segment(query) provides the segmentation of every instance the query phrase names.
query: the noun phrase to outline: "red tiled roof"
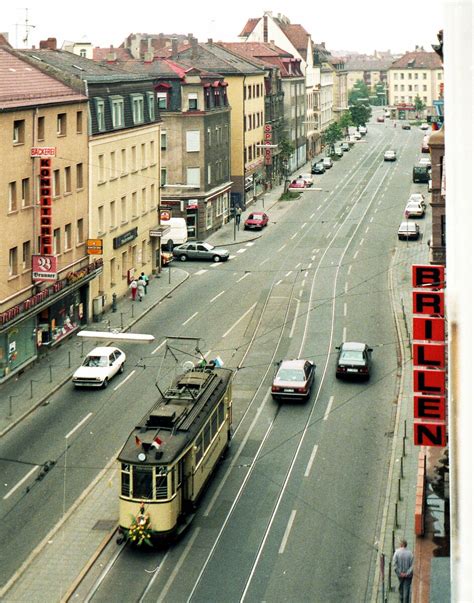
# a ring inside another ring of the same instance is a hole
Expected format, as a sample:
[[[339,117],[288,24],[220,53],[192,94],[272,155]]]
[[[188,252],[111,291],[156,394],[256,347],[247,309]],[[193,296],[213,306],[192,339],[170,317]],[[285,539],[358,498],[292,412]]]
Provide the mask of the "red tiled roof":
[[[8,109],[16,107],[25,107],[55,103],[86,101],[87,97],[31,65],[17,56],[3,46],[0,50],[0,109]]]
[[[435,52],[421,51],[414,51],[405,54],[399,59],[392,63],[391,68],[398,69],[442,69],[443,66],[440,57]]]
[[[239,42],[235,43],[219,42],[218,44],[242,56],[250,58],[262,64],[267,66],[271,65],[279,68],[282,77],[289,77],[302,76],[299,65],[301,59],[295,59],[292,54],[284,50],[269,42]],[[294,71],[290,71],[289,64],[295,65]]]
[[[298,24],[286,24],[280,23],[280,27],[284,33],[293,45],[300,53],[303,58],[306,59],[307,52],[308,38],[309,34],[304,28],[304,27]]]
[[[261,18],[249,18],[247,22],[239,36],[240,37],[245,37],[251,34],[260,19]]]
[[[117,60],[124,61],[130,60],[132,57],[130,51],[127,49],[122,47],[114,48],[106,48],[95,47],[93,50],[93,61],[106,61],[109,54],[111,53],[115,53]]]

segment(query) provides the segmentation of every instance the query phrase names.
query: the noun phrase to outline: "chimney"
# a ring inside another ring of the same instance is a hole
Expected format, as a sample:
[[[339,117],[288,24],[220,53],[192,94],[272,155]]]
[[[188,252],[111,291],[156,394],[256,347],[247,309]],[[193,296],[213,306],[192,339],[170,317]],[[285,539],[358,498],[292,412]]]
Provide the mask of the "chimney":
[[[192,43],[193,35],[192,33],[188,33],[187,35],[188,43],[190,44]]]
[[[40,41],[40,49],[44,49],[55,50],[57,49],[57,39],[51,37],[46,40],[44,40]]]
[[[198,45],[198,41],[196,38],[192,37],[191,40],[192,54],[192,58],[197,58]]]
[[[114,47],[111,45],[109,50],[106,56],[106,62],[109,63],[113,63],[117,61],[117,56]]]
[[[208,38],[207,44],[208,43],[210,45],[214,44],[213,43],[213,39],[212,38]]]
[[[268,42],[268,18],[267,14],[265,14],[263,20],[263,40],[264,42]]]
[[[178,39],[175,37],[173,37],[171,41],[171,45],[172,55],[174,55],[178,53]]]

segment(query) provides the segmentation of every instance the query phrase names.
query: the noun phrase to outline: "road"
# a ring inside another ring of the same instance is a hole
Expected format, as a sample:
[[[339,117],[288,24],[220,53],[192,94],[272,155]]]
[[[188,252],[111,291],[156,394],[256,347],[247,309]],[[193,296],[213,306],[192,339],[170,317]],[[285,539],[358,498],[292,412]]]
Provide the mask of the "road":
[[[397,241],[396,233],[410,189],[424,190],[411,184],[411,168],[417,156],[422,133],[372,125],[366,138],[314,184],[324,190],[308,190],[296,201],[279,204],[262,239],[233,249],[231,261],[221,265],[187,263],[192,278],[140,323],[140,331],[154,334],[158,341],[157,347],[127,346],[127,371],[104,391],[75,391],[69,386],[58,392],[43,411],[26,420],[0,442],[1,458],[19,461],[5,464],[4,479],[13,485],[32,472],[22,485],[2,501],[2,551],[14,540],[16,546],[1,561],[2,576],[8,577],[121,446],[131,427],[153,402],[154,382],[165,385],[194,351],[177,342],[170,351],[162,342],[169,335],[200,337],[199,348],[208,357],[221,356],[227,366],[238,368],[234,383],[234,436],[230,453],[209,488],[193,526],[183,539],[168,551],[138,552],[126,550],[106,577],[93,600],[122,600],[126,588],[129,601],[142,600],[205,601],[366,601],[371,591],[398,386],[397,342],[392,315],[389,273]],[[276,360],[289,357],[308,357],[317,363],[317,377],[311,400],[305,404],[275,404],[268,394]],[[337,382],[334,376],[335,348],[342,340],[367,341],[374,349],[374,371],[369,384]],[[54,462],[42,481],[34,481],[37,463]],[[383,163],[384,149],[397,148],[398,162]],[[158,567],[152,575],[144,571]]]

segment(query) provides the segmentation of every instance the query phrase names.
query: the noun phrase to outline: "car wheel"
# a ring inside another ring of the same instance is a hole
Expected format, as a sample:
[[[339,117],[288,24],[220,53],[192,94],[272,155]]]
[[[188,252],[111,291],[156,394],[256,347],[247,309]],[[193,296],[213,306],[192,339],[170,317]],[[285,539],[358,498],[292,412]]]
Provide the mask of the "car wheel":
[[[187,260],[187,256],[183,254],[184,255],[180,255],[179,257],[180,261],[184,262],[185,261]]]
[[[103,382],[102,386],[104,389],[108,387],[109,382],[108,378],[105,378]]]
[[[119,371],[120,374],[124,372],[124,364],[126,363],[122,363],[120,366]]]
[[[217,263],[221,260],[220,256],[218,255],[214,255],[213,257],[213,261]]]

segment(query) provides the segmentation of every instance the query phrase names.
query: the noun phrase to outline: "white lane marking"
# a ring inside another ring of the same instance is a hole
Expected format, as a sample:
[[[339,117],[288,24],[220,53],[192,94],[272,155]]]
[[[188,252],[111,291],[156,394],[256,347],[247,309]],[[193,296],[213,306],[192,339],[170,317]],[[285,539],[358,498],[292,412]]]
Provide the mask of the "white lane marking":
[[[200,275],[206,273],[207,271],[206,269],[202,269],[194,273],[194,275]]]
[[[194,544],[194,542],[199,534],[201,528],[197,527],[192,537],[191,537],[178,561],[171,572],[167,581],[164,586],[161,590],[158,598],[156,603],[161,603],[164,601],[167,594],[172,584],[191,550],[191,549]],[[144,596],[147,592],[146,590],[140,600],[140,603],[144,600]],[[158,572],[156,572],[152,580],[153,582],[158,575]],[[147,590],[149,590],[151,583],[151,581],[147,587]],[[168,552],[165,554],[168,555]]]
[[[363,244],[365,239],[363,237],[360,241],[359,245],[362,245]]]
[[[259,264],[260,266],[269,261],[270,258],[267,258],[265,259]]]
[[[236,281],[237,283],[240,282],[247,277],[250,276],[250,272],[248,272],[246,273]]]
[[[311,257],[312,261],[314,261],[315,260],[315,256],[314,255]]]
[[[374,218],[373,216],[372,216],[369,221],[371,224],[373,222]]]
[[[346,280],[344,287],[344,293],[347,294],[348,292],[348,283]]]
[[[229,259],[235,259],[236,256],[235,255],[231,255],[230,254]]]
[[[154,354],[165,345],[166,341],[165,339],[161,344],[160,344],[152,351],[152,355]]]
[[[297,269],[301,266],[301,262],[299,263],[295,266],[295,269]]]
[[[323,419],[324,420],[326,421],[331,411],[332,405],[334,400],[334,396],[331,396],[328,403]]]
[[[370,228],[369,226],[368,226],[365,231],[365,233],[369,233],[368,232]]]
[[[248,242],[247,244],[246,242],[246,247],[250,247],[254,245],[256,243],[252,242]]]
[[[114,388],[114,391],[116,391],[130,379],[136,371],[135,369],[134,369]]]
[[[275,286],[279,286],[277,285],[281,284],[282,280],[281,279],[275,283]]]
[[[224,333],[222,337],[224,338],[241,322],[246,316],[249,313],[254,309],[257,304],[257,302],[255,302],[236,322]]]
[[[302,297],[303,293],[303,292],[302,288],[299,292],[299,297]]]
[[[308,276],[308,271],[306,270],[304,274],[304,278],[307,278]]]
[[[92,416],[92,412],[90,412],[65,436],[65,439],[67,439],[78,429]]]
[[[5,500],[9,498],[35,471],[39,470],[38,466],[31,468],[31,470],[12,488],[11,488],[9,492],[3,496],[3,500]]]
[[[210,265],[211,268],[215,268],[221,266],[222,266],[222,262],[215,262]]]
[[[290,271],[286,273],[285,277],[287,277],[291,275],[292,273],[292,271]]]
[[[184,326],[189,322],[196,316],[197,316],[198,312],[197,310],[193,315],[189,317],[186,321],[182,323],[182,326]]]
[[[317,210],[321,209],[322,205],[321,207],[321,203],[317,208]]]
[[[213,297],[210,301],[210,303],[212,303],[222,295],[225,293],[225,290],[222,290],[222,291]],[[237,282],[239,282],[238,280]]]
[[[309,263],[308,268],[308,270],[312,268],[312,263]]]
[[[354,259],[356,259],[359,253],[359,250],[357,250],[354,255],[353,258]]]
[[[318,449],[318,445],[314,445],[313,449],[308,462],[304,475],[304,477],[309,477],[314,460]]]
[[[326,239],[332,236],[332,233],[328,232],[326,236]]]
[[[344,307],[343,314],[345,318],[347,315],[347,303],[344,303]]]
[[[290,240],[294,239],[297,235],[296,231],[290,238]]]
[[[301,229],[305,228],[307,224],[308,223],[303,223],[300,228]]]
[[[351,272],[352,268],[352,264],[350,266],[349,264],[348,272],[348,276]]]
[[[296,514],[296,510],[292,510],[282,541],[279,550],[279,554],[282,554],[284,552],[286,545]]]
[[[305,285],[306,279],[304,278],[301,284],[302,287],[306,286]]]
[[[246,248],[242,248],[238,250],[237,253],[241,254],[242,253],[246,252],[247,250]]]
[[[286,246],[286,244],[282,245],[277,251],[278,252],[282,251]]]
[[[313,213],[310,215],[310,219],[312,219],[315,215],[315,213]]]
[[[346,340],[347,334],[347,329],[345,326],[343,329],[343,342],[347,341]]]
[[[297,300],[296,308],[294,318],[292,324],[291,330],[290,331],[289,338],[292,338],[294,333],[295,328],[297,319],[298,318],[299,310],[300,300]]]

